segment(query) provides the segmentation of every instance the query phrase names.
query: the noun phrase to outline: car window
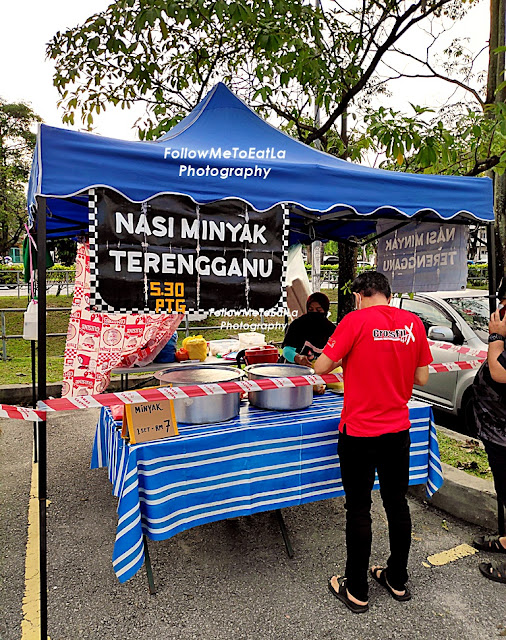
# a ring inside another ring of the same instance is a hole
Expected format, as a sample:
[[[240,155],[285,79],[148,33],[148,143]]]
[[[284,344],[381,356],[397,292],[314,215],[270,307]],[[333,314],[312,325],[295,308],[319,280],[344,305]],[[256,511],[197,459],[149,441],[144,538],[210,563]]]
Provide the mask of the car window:
[[[441,311],[429,303],[424,302],[417,300],[406,299],[402,299],[402,308],[415,314],[419,317],[424,325],[426,332],[433,326],[441,326],[451,328],[453,324],[451,319]]]
[[[445,298],[445,301],[454,309],[455,309],[464,320],[475,332],[482,341],[486,343],[488,339],[489,309],[488,298],[464,297],[456,298]]]

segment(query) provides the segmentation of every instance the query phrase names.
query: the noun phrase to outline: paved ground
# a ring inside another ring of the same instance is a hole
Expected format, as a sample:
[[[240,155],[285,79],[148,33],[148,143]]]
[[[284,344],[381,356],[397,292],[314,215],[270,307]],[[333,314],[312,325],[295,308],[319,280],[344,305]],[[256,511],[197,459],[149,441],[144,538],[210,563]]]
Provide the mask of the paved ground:
[[[28,285],[21,285],[19,289],[19,296],[18,295],[18,286],[8,287],[4,285],[0,285],[0,297],[9,297],[14,296],[26,297],[28,294]],[[47,288],[47,295],[56,295],[60,294],[62,295],[67,294],[67,285],[62,286],[59,291],[58,285],[52,285]],[[73,293],[73,284],[69,284],[68,289],[68,293],[71,294]]]
[[[376,584],[371,585],[369,613],[358,616],[345,609],[327,590],[327,577],[344,566],[344,521],[343,498],[286,509],[284,513],[295,551],[293,560],[287,558],[274,515],[267,513],[205,525],[178,535],[169,541],[149,543],[158,594],[149,596],[144,569],[126,584],[120,586],[112,570],[111,557],[116,525],[115,500],[111,494],[106,471],[88,469],[97,413],[92,411],[61,414],[49,426],[48,519],[48,570],[49,632],[52,640],[94,639],[179,640],[329,640],[333,639],[488,640],[506,636],[506,586],[483,580],[477,569],[478,561],[493,558],[483,553],[439,567],[424,567],[427,556],[469,541],[480,530],[445,516],[422,503],[411,501],[414,528],[411,562],[413,601],[397,604]],[[0,640],[19,640],[24,577],[24,553],[31,466],[31,424],[5,420],[0,422],[0,537],[2,541],[0,572]],[[376,494],[373,507],[374,535],[372,561],[384,562],[387,550],[385,518]]]

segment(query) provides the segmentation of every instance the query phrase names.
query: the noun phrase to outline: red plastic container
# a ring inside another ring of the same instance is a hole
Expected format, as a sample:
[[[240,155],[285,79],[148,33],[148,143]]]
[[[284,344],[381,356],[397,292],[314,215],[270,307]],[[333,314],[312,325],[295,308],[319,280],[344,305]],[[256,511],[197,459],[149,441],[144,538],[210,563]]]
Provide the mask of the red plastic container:
[[[277,348],[271,345],[265,345],[246,349],[245,354],[245,360],[248,365],[266,363],[277,363],[279,357],[279,353]]]

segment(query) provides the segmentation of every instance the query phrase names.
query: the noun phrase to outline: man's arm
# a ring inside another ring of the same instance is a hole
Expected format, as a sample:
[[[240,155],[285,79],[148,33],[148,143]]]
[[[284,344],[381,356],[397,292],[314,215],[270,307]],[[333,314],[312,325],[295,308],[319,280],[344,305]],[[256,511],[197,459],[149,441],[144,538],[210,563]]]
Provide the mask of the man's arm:
[[[423,366],[421,367],[417,367],[415,371],[414,380],[414,384],[421,386],[424,386],[428,382],[429,376],[429,370],[428,366]]]
[[[492,379],[500,383],[506,383],[506,369],[499,358],[505,349],[505,342],[501,340],[498,340],[489,344],[487,360],[489,367]],[[491,316],[489,324],[489,334],[496,333],[506,337],[506,316],[501,320],[499,315],[499,311],[495,311]]]
[[[333,360],[323,353],[319,357],[314,364],[312,365],[316,374],[321,375],[327,374],[337,367],[341,365],[341,361],[335,363]]]
[[[505,348],[504,342],[497,340],[499,341],[494,342],[489,345],[487,361],[488,361],[491,377],[497,382],[502,383],[506,383],[506,370],[499,360],[499,359]]]

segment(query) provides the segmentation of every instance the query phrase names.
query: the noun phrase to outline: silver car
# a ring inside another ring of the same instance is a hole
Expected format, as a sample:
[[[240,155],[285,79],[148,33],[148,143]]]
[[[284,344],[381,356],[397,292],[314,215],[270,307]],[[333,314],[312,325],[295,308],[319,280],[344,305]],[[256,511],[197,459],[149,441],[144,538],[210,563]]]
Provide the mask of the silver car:
[[[422,319],[429,340],[446,342],[461,346],[487,351],[488,347],[488,335],[489,309],[488,292],[470,289],[461,291],[449,292],[419,293],[411,297],[407,295],[392,299],[392,305],[412,312]],[[430,403],[443,410],[462,416],[467,432],[474,435],[474,423],[471,404],[471,386],[477,370],[458,371],[430,374],[428,383],[424,387],[414,386],[413,397]],[[476,360],[476,356],[468,356],[432,346],[433,363],[438,363]]]

